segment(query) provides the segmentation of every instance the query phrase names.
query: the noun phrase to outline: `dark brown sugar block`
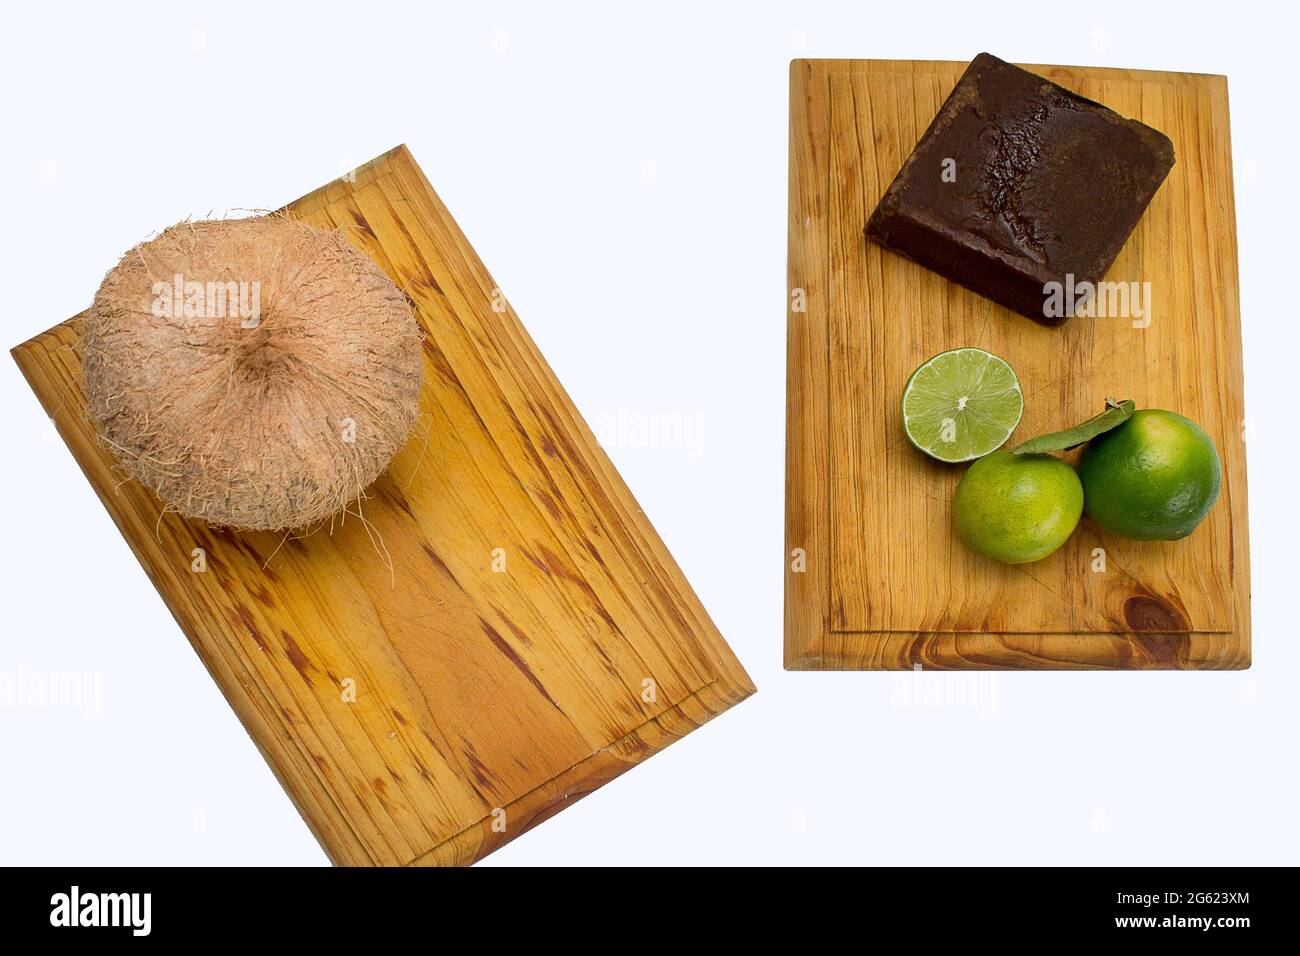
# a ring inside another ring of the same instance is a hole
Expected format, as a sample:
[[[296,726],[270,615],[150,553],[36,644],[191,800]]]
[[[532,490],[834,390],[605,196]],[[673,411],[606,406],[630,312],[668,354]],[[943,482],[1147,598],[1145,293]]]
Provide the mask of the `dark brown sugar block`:
[[[1101,280],[1174,163],[1173,145],[1163,133],[984,52],[973,60],[879,202],[866,227],[866,236],[1010,309],[1048,325],[1057,325],[1071,314],[1068,296],[1048,296],[1049,283],[1076,289]]]

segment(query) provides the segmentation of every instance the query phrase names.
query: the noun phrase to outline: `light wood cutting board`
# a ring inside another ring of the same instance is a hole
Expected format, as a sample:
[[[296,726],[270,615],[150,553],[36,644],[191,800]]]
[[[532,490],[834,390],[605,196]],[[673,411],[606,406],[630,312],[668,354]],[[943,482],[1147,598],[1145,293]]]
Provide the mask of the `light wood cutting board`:
[[[307,537],[230,532],[164,513],[154,494],[122,477],[85,418],[76,318],[13,349],[16,361],[178,622],[331,859],[340,864],[464,864],[478,859],[748,696],[755,688],[470,246],[404,146],[291,205],[295,215],[321,227],[342,227],[410,297],[425,335],[421,427],[361,505],[366,524],[354,517]],[[207,571],[194,571],[199,548]]]
[[[1165,132],[1174,143],[1178,161],[1107,276],[1109,281],[1150,282],[1151,304],[1146,318],[1073,318],[1060,328],[1042,327],[864,239],[865,221],[966,66],[947,62],[799,60],[791,65],[785,663],[790,669],[1005,668],[1243,668],[1250,663],[1249,579],[1242,364],[1227,84],[1222,76],[1040,66],[1026,68]],[[1086,518],[1064,548],[1039,563],[1009,567],[966,551],[951,531],[950,497],[965,467],[935,463],[912,448],[901,430],[899,400],[909,373],[934,353],[961,346],[978,346],[1008,359],[1022,381],[1026,411],[1012,442],[1075,424],[1100,411],[1108,395],[1179,412],[1201,424],[1217,444],[1225,469],[1221,497],[1201,526],[1182,542],[1136,542],[1104,531]]]

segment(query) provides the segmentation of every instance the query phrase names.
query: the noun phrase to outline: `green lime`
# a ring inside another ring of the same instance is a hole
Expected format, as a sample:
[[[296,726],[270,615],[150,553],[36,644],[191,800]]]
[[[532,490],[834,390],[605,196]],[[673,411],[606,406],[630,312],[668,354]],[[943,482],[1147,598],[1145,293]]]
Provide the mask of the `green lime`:
[[[1197,424],[1180,415],[1160,409],[1143,409],[1117,428],[1101,435],[1088,444],[1080,460],[1079,471],[1084,490],[1086,514],[1103,527],[1138,540],[1175,540],[1187,536],[1199,524],[1216,500],[1221,486],[1221,463],[1212,440]]]
[[[1035,454],[1016,455],[1009,451],[997,451],[972,464],[957,486],[952,503],[954,527],[967,546],[978,553],[1012,565],[1040,560],[1057,550],[1073,532],[1083,511],[1084,493],[1078,475],[1065,461],[1049,455]]]
[[[1018,379],[1009,365],[999,357],[979,348],[962,348],[939,353],[915,370],[904,387],[901,406],[903,427],[909,439],[919,450],[943,462],[963,462],[984,456],[1004,444],[1020,421],[1023,410],[1023,399]]]

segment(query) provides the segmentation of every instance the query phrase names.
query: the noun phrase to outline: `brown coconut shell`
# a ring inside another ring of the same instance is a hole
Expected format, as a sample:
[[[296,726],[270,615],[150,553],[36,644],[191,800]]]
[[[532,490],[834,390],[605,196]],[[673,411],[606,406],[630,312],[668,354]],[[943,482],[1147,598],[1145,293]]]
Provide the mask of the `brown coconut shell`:
[[[385,470],[410,433],[417,416],[421,371],[420,331],[407,299],[371,259],[350,245],[343,236],[279,216],[181,223],[129,251],[105,278],[85,319],[82,338],[84,385],[91,419],[127,474],[156,492],[168,508],[213,524],[248,529],[306,528],[346,508]]]

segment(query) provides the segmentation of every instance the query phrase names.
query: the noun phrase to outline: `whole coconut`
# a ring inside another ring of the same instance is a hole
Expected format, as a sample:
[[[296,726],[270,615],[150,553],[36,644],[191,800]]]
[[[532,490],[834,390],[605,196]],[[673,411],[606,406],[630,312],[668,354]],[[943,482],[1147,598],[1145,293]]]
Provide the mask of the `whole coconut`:
[[[154,490],[170,509],[213,524],[248,529],[301,528],[331,516],[356,500],[403,446],[417,416],[421,369],[420,333],[408,301],[376,264],[341,237],[279,215],[255,218],[181,223],[129,251],[104,280],[85,319],[82,340],[84,382],[89,414],[109,447],[129,475]]]

